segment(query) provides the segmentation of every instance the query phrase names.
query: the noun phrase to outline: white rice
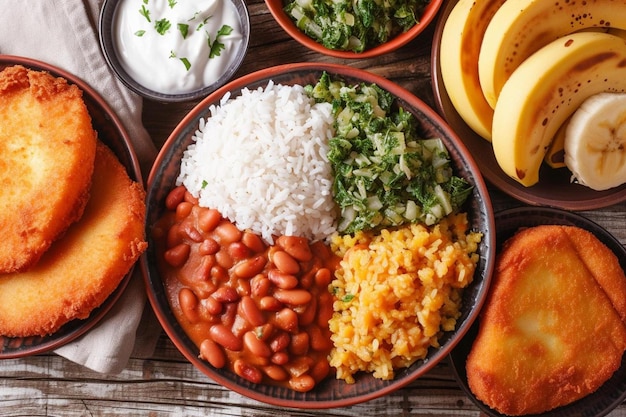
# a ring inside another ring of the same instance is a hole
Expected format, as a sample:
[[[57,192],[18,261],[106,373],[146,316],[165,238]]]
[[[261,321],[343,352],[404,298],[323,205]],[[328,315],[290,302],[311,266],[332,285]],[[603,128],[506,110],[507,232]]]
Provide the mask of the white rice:
[[[243,89],[240,96],[231,99],[229,94],[225,95],[218,106],[210,106],[210,117],[200,122],[194,141],[184,153],[177,183],[182,184],[199,200],[199,205],[217,209],[225,217],[236,224],[240,230],[248,229],[260,235],[269,243],[273,243],[273,235],[303,236],[313,240],[326,240],[336,229],[336,208],[332,198],[332,171],[327,158],[328,141],[332,135],[332,106],[327,103],[317,104],[307,96],[302,86],[284,86],[270,81],[266,87],[253,90]]]

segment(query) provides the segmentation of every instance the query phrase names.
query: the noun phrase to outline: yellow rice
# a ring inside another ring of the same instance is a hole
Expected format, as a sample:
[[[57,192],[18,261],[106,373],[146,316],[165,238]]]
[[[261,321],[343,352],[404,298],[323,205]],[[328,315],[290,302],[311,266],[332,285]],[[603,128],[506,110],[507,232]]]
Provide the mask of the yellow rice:
[[[337,371],[337,378],[353,384],[354,374],[359,371],[372,372],[374,377],[386,380],[394,378],[394,368],[408,367],[417,360],[425,358],[430,347],[439,348],[438,340],[443,331],[452,331],[460,314],[461,292],[471,282],[479,255],[475,252],[483,235],[468,230],[467,216],[463,213],[449,216],[431,228],[417,223],[395,230],[383,230],[376,236],[365,233],[334,237],[331,243],[334,252],[343,257],[330,288],[336,297],[330,328],[334,345],[329,357],[330,363]]]

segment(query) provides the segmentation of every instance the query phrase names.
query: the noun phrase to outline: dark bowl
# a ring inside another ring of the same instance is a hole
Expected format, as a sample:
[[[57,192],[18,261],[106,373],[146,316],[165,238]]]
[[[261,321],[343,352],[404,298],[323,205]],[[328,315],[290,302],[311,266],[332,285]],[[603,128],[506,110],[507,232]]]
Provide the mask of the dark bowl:
[[[331,49],[324,46],[307,35],[301,30],[296,25],[288,14],[284,10],[284,0],[264,0],[272,15],[281,28],[295,40],[304,46],[313,51],[329,56],[346,59],[361,59],[377,57],[394,51],[405,45],[417,37],[434,19],[442,4],[442,0],[431,0],[424,10],[420,18],[418,23],[406,32],[402,33],[382,44],[358,53],[356,52]]]
[[[242,34],[242,40],[235,57],[231,63],[217,80],[210,85],[206,85],[194,91],[176,94],[167,94],[149,89],[138,82],[126,71],[119,58],[115,44],[115,39],[112,32],[116,15],[116,9],[121,0],[104,0],[99,19],[99,31],[100,45],[107,64],[122,83],[131,90],[145,98],[161,102],[181,102],[198,100],[205,97],[229,81],[240,67],[247,53],[250,34],[250,19],[248,10],[244,0],[230,0],[237,10]]]
[[[514,198],[529,205],[536,205],[547,206],[569,210],[590,210],[609,206],[626,200],[626,184],[606,191],[598,191],[571,182],[571,172],[566,168],[553,169],[544,164],[539,173],[539,183],[527,188],[511,178],[501,169],[496,160],[492,145],[473,131],[464,121],[453,106],[442,79],[440,63],[441,49],[441,36],[447,19],[458,0],[445,0],[436,24],[431,56],[431,70],[432,82],[436,105],[438,111],[455,131],[475,159],[485,179],[499,189]]]
[[[588,219],[578,214],[559,209],[543,207],[521,207],[506,210],[496,213],[496,233],[497,249],[499,253],[500,246],[520,228],[549,224],[576,226],[590,231],[603,243],[615,253],[622,268],[626,271],[626,248],[604,228]],[[626,355],[624,355],[620,367],[611,378],[607,381],[595,392],[571,404],[557,408],[551,411],[541,414],[542,417],[567,417],[575,415],[582,417],[598,417],[606,415],[626,399]],[[486,415],[493,417],[505,416],[493,410],[476,398],[469,388],[465,366],[467,358],[478,331],[478,321],[476,321],[463,339],[451,352],[450,359],[455,377],[465,393]]]
[[[423,375],[447,355],[473,322],[484,300],[493,268],[494,245],[494,221],[490,198],[477,166],[468,152],[453,132],[434,111],[406,90],[388,80],[373,74],[346,66],[320,63],[307,63],[278,66],[247,75],[232,82],[212,94],[196,106],[173,131],[157,157],[148,180],[147,213],[146,230],[150,247],[142,259],[149,299],[164,329],[176,346],[191,363],[213,380],[241,394],[260,401],[280,406],[303,408],[325,408],[347,406],[385,395],[407,384]],[[304,85],[316,83],[324,70],[331,75],[340,77],[350,84],[361,82],[375,83],[395,96],[399,105],[412,112],[421,123],[423,137],[441,137],[448,148],[457,174],[465,178],[475,187],[464,209],[469,215],[471,229],[481,232],[484,236],[479,248],[480,258],[473,282],[464,292],[462,312],[455,331],[446,333],[441,340],[441,348],[431,350],[425,360],[418,361],[408,368],[398,371],[395,379],[386,381],[376,379],[368,374],[356,374],[356,383],[351,385],[329,377],[306,394],[283,388],[249,383],[227,370],[214,368],[198,358],[199,350],[184,332],[171,311],[156,258],[155,246],[151,240],[151,227],[165,212],[164,199],[173,187],[179,172],[182,153],[192,142],[192,137],[201,118],[209,117],[209,105],[218,104],[224,93],[231,92],[234,98],[244,86],[253,89],[266,86],[269,79],[277,84],[290,85],[297,84]]]
[[[93,128],[97,131],[99,139],[110,148],[125,167],[130,178],[142,184],[142,178],[138,160],[134,151],[131,140],[123,125],[116,115],[103,98],[85,82],[76,76],[56,67],[40,61],[24,57],[0,55],[0,70],[8,66],[19,65],[35,70],[46,71],[54,76],[63,77],[70,83],[78,86],[83,92],[83,98],[92,119]],[[58,331],[49,336],[20,338],[0,336],[0,359],[23,357],[42,353],[56,349],[74,340],[95,326],[116,303],[125,289],[133,272],[132,268],[116,289],[106,300],[102,305],[94,310],[86,320],[74,320],[61,327]]]

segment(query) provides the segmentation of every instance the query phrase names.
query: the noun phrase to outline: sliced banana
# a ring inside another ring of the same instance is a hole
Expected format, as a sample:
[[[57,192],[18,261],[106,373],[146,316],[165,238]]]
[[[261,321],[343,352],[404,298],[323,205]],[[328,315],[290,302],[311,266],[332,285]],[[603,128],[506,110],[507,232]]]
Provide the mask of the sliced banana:
[[[618,93],[601,93],[592,96],[585,100],[572,116],[566,130],[564,147],[565,153],[565,163],[572,173],[572,180],[595,190],[606,190],[626,183],[626,94]]]

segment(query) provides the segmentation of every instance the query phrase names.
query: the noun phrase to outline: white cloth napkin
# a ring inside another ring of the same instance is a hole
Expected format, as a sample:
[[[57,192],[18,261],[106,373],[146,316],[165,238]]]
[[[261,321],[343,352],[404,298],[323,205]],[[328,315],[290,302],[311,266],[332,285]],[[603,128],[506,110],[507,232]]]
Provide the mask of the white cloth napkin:
[[[109,69],[99,47],[98,30],[98,19],[102,0],[31,0],[27,2],[20,0],[3,0],[0,16],[0,53],[37,59],[61,68],[81,78],[100,94],[110,105],[124,124],[133,142],[145,180],[157,151],[142,123],[142,100],[123,86]],[[137,266],[130,283],[119,301],[96,327],[75,341],[56,350],[58,354],[95,371],[105,373],[118,373],[125,367],[133,351],[138,355],[149,355],[155,345],[160,329],[147,305],[144,286]]]

